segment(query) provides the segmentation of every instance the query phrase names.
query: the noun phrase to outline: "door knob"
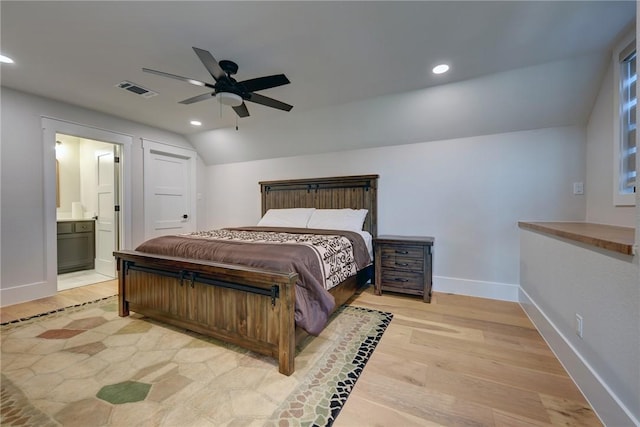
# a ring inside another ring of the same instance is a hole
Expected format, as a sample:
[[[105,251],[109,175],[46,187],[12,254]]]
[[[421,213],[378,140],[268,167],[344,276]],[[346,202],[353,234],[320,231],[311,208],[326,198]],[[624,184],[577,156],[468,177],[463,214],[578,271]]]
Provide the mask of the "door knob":
[[[189,218],[188,217],[188,215],[187,214],[183,214],[182,218],[185,219]]]

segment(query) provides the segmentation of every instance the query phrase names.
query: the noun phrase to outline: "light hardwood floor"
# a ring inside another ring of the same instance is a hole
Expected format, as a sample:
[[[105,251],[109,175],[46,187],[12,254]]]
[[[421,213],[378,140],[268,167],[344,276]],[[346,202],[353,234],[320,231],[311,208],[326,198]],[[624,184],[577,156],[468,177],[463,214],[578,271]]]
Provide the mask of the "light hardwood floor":
[[[430,304],[423,303],[420,298],[388,294],[376,296],[367,288],[352,304],[393,313],[394,317],[333,426],[342,427],[358,425],[377,426],[422,426],[426,425],[465,426],[539,426],[543,425],[598,426],[602,425],[578,389],[518,304],[435,292]]]
[[[15,320],[29,317],[86,302],[93,301],[109,296],[116,295],[118,291],[118,284],[117,280],[112,280],[70,289],[59,292],[53,296],[32,301],[13,305],[0,308],[0,323],[4,323]]]
[[[428,426],[433,425],[456,426],[598,426],[602,425],[576,386],[535,329],[518,304],[435,292],[431,304],[424,304],[420,298],[389,294],[375,296],[370,286],[353,300],[351,304],[394,313],[393,319],[334,424],[338,427],[367,426]],[[1,308],[1,321],[5,322],[117,294],[117,280],[60,292],[53,297]]]

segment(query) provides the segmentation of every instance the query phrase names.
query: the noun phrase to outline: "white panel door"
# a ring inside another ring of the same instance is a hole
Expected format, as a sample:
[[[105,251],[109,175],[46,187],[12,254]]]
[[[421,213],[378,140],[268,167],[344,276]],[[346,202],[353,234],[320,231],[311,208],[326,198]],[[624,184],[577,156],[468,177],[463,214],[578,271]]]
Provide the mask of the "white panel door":
[[[113,252],[116,247],[115,207],[114,188],[115,173],[114,170],[114,157],[113,153],[102,153],[97,155],[96,161],[97,169],[97,191],[96,248],[95,271],[101,274],[112,277],[116,277],[116,266]]]
[[[145,166],[145,177],[149,180],[145,184],[146,191],[150,193],[145,207],[147,211],[146,215],[149,227],[147,227],[147,238],[170,234],[176,234],[194,231],[194,222],[191,218],[191,175],[190,171],[191,163],[189,158],[152,150],[147,158],[149,162]]]

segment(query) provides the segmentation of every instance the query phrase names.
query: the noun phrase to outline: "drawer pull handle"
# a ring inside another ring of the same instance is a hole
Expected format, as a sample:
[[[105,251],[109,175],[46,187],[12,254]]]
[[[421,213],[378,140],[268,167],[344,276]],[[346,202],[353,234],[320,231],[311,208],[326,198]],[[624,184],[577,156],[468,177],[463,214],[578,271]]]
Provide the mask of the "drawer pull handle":
[[[400,278],[394,278],[395,281],[400,282],[406,282],[410,281],[408,279]]]
[[[399,254],[403,254],[405,255],[409,253],[408,251],[404,251],[396,250],[395,253]]]
[[[395,265],[399,266],[406,267],[410,264],[406,263],[400,263],[396,262]]]

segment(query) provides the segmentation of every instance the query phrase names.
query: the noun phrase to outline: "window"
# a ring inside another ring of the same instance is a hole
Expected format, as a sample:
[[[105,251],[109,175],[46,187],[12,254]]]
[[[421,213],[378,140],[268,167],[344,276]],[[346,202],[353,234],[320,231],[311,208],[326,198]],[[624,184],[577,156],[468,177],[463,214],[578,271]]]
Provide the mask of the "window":
[[[621,123],[622,127],[621,132],[621,175],[620,190],[623,194],[635,192],[636,180],[636,108],[637,104],[636,87],[637,80],[636,57],[635,48],[631,53],[622,58],[621,63]]]
[[[616,103],[618,115],[615,143],[616,147],[614,159],[615,163],[615,181],[614,201],[616,205],[634,205],[637,182],[637,169],[636,165],[637,149],[636,115],[637,105],[637,77],[636,44],[634,40],[629,43],[614,56],[619,67],[617,73],[618,81],[616,86],[619,90]]]

